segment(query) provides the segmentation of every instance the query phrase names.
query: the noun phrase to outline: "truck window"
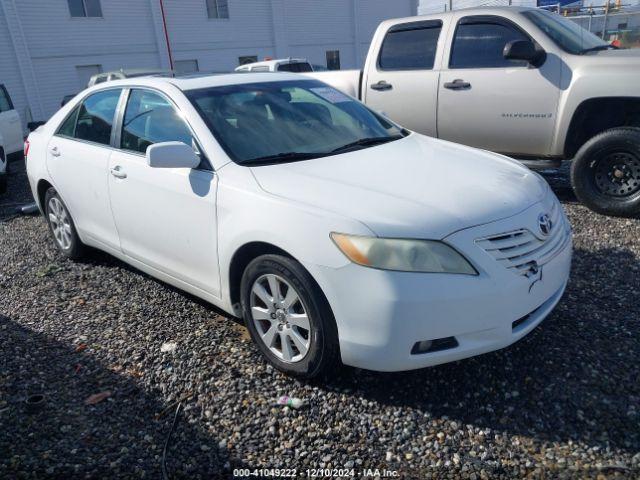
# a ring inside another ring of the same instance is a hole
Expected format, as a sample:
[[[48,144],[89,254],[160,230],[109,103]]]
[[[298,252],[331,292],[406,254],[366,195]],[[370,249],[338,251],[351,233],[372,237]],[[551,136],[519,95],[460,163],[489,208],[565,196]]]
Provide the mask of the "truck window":
[[[527,62],[507,60],[503,56],[503,49],[508,42],[516,40],[530,40],[527,36],[514,26],[498,19],[476,20],[471,17],[467,17],[460,20],[455,33],[449,65],[451,69],[461,68],[504,68],[518,66],[526,66]]]
[[[0,85],[0,112],[5,112],[11,110],[13,110],[13,105],[10,97],[4,85]]]
[[[312,69],[309,63],[303,62],[292,62],[294,63],[282,64],[278,66],[278,71],[299,72],[311,72]]]
[[[428,21],[426,22],[415,22],[397,25],[390,28],[385,37],[379,54],[378,66],[380,70],[428,70],[433,68],[437,46],[442,24],[440,21]]]

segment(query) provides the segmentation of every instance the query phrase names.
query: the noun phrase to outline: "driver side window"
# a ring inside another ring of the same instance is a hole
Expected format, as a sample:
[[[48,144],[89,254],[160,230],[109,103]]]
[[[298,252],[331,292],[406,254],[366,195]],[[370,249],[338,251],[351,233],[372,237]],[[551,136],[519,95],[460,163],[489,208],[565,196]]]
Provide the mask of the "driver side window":
[[[151,91],[133,88],[128,99],[123,122],[121,137],[121,148],[145,154],[148,146],[156,143],[172,141],[179,141],[189,145],[194,145],[194,140],[189,128],[174,107],[163,96]]]
[[[477,68],[502,68],[526,66],[528,62],[504,59],[503,51],[506,44],[511,41],[518,40],[530,40],[527,36],[515,27],[499,20],[483,19],[476,20],[472,17],[462,18],[458,25],[453,42],[449,68],[454,69]]]

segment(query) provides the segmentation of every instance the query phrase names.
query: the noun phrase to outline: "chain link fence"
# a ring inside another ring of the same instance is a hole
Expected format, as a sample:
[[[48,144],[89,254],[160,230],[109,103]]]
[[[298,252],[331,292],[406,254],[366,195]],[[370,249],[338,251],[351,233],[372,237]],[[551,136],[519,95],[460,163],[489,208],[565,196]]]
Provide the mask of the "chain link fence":
[[[567,15],[567,18],[575,22],[585,29],[600,37],[604,40],[612,43],[622,48],[640,48],[640,11],[639,11],[599,13],[582,12],[576,15]]]
[[[602,5],[586,7],[551,5],[540,7],[559,14],[577,23],[586,30],[590,31],[604,40],[610,42],[622,48],[640,48],[640,6],[633,6],[619,4]],[[420,14],[437,13],[444,11],[483,6],[518,6],[537,7],[537,0],[430,0],[421,2],[418,10]]]

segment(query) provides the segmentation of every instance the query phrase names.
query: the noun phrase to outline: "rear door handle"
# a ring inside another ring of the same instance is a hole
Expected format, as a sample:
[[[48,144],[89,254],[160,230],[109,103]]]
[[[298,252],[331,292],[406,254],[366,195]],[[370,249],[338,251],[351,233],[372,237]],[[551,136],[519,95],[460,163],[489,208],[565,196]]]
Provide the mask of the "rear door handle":
[[[61,153],[57,146],[54,146],[50,148],[50,152],[52,156],[57,157],[58,157],[62,154]]]
[[[122,170],[120,166],[117,166],[110,169],[110,172],[114,177],[122,179],[127,178],[127,174],[123,171]]]
[[[445,88],[453,90],[460,90],[469,89],[471,86],[471,84],[461,79],[456,79],[452,82],[450,82],[444,83],[444,88]]]
[[[381,91],[391,90],[393,88],[392,85],[383,80],[382,80],[378,82],[370,85],[370,88],[374,90]]]

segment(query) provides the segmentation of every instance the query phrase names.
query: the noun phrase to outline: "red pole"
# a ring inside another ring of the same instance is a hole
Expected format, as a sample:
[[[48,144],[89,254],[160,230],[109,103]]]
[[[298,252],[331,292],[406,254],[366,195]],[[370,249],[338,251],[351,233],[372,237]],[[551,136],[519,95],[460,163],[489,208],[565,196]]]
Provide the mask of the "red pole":
[[[163,0],[159,0],[160,5],[164,31],[167,50],[170,64],[170,69],[173,70],[173,61],[168,32],[163,2]]]

